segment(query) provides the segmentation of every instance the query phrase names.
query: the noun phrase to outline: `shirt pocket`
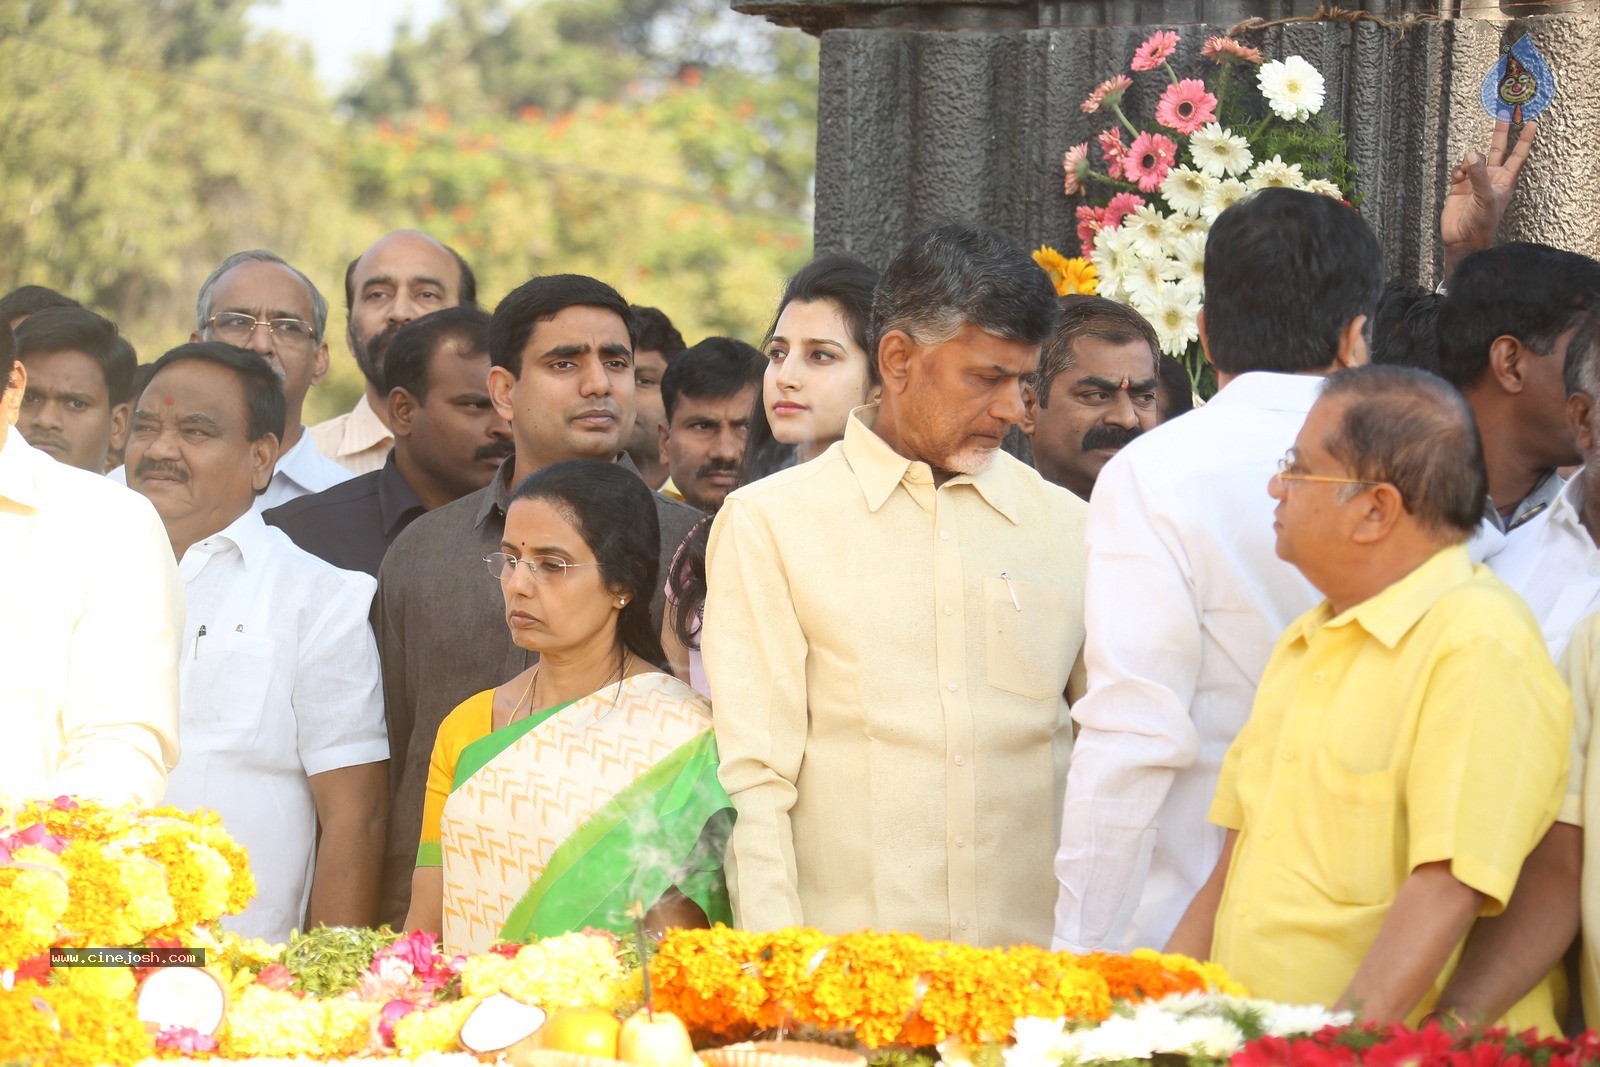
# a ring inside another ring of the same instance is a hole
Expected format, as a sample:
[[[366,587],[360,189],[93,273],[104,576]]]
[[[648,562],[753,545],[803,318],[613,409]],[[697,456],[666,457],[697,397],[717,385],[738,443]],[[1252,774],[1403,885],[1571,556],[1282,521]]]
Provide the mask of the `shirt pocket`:
[[[1383,770],[1358,775],[1346,769],[1328,751],[1318,751],[1313,762],[1309,794],[1303,801],[1305,844],[1312,861],[1308,868],[1332,902],[1354,905],[1376,905],[1390,902],[1396,891],[1394,856],[1396,798],[1393,771]]]
[[[983,581],[987,683],[996,689],[1029,699],[1043,700],[1064,695],[1076,652],[1069,649],[1069,594],[1066,587],[1023,580],[985,577]]]
[[[270,639],[225,631],[200,637],[195,643],[182,703],[184,727],[214,737],[240,737],[257,734],[261,726],[272,683],[276,644]]]

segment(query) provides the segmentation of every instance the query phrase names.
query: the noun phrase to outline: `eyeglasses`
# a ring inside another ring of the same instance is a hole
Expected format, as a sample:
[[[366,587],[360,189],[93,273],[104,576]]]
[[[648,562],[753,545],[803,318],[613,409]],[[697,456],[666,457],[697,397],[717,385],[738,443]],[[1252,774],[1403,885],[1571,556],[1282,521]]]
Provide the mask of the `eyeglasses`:
[[[1297,460],[1294,455],[1294,450],[1290,449],[1277,463],[1277,476],[1281,482],[1299,481],[1304,482],[1333,484],[1376,485],[1387,484],[1382,481],[1341,477],[1313,475],[1300,472],[1296,469]]]
[[[535,580],[541,584],[550,584],[563,581],[572,569],[588,567],[599,567],[600,563],[573,563],[553,555],[538,555],[522,558],[503,552],[496,552],[482,558],[491,576],[501,581],[510,580],[519,564],[525,565]]]
[[[222,341],[242,347],[247,345],[258,326],[265,326],[273,343],[281,341],[293,344],[306,344],[315,340],[315,331],[310,324],[300,319],[285,317],[261,320],[247,314],[232,312],[224,312],[212,316],[206,323]]]

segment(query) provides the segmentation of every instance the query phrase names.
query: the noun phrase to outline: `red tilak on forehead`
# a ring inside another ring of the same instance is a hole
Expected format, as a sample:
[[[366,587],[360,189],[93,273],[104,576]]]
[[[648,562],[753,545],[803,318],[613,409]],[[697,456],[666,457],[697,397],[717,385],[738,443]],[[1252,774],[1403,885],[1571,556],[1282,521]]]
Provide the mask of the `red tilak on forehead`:
[[[163,402],[167,406],[172,406],[175,402],[175,398],[169,395],[165,397]]]

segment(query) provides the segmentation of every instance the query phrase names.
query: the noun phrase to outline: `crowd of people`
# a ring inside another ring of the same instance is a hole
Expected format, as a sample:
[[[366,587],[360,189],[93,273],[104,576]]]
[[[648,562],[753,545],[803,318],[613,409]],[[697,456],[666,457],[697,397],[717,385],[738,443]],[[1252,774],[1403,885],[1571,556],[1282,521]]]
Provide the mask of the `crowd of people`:
[[[1493,240],[1532,133],[1508,151],[1502,126],[1494,152],[1459,169],[1442,217],[1448,276],[1436,293],[1386,283],[1378,239],[1350,205],[1316,193],[1266,188],[1222,213],[1207,238],[1201,341],[1220,388],[1203,406],[1140,314],[1097,296],[1059,296],[1025,251],[998,233],[954,221],[914,235],[882,273],[842,255],[819,256],[789,280],[761,346],[722,336],[688,345],[661,309],[633,306],[605,281],[566,273],[530,278],[485,312],[468,262],[426,233],[394,231],[353,259],[345,276],[346,343],[367,384],[350,413],[307,428],[303,404],[330,364],[328,303],[304,273],[267,250],[230,255],[199,285],[193,336],[144,366],[110,321],[38,285],[0,298],[0,553],[8,562],[0,781],[8,793],[213,808],[250,852],[261,893],[235,927],[273,941],[315,923],[434,929],[454,951],[592,927],[624,929],[637,902],[651,924],[894,929],[986,945],[1033,943],[1079,952],[1166,948],[1219,962],[1258,997],[1343,1006],[1375,1021],[1433,1016],[1557,1030],[1577,1019],[1561,961],[1576,941],[1590,1020],[1600,1016],[1600,849],[1583,847],[1600,786],[1588,780],[1591,711],[1600,689],[1600,263],[1571,251]]]

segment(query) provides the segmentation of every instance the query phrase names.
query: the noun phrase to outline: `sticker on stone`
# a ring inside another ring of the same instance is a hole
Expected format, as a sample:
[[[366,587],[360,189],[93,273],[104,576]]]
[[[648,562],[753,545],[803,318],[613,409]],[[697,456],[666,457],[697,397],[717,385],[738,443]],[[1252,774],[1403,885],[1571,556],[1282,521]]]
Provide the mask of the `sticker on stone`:
[[[1480,103],[1490,118],[1500,122],[1521,123],[1532,121],[1546,109],[1553,99],[1556,88],[1555,78],[1549,64],[1529,36],[1524,35],[1502,54],[1485,75],[1480,88]]]

